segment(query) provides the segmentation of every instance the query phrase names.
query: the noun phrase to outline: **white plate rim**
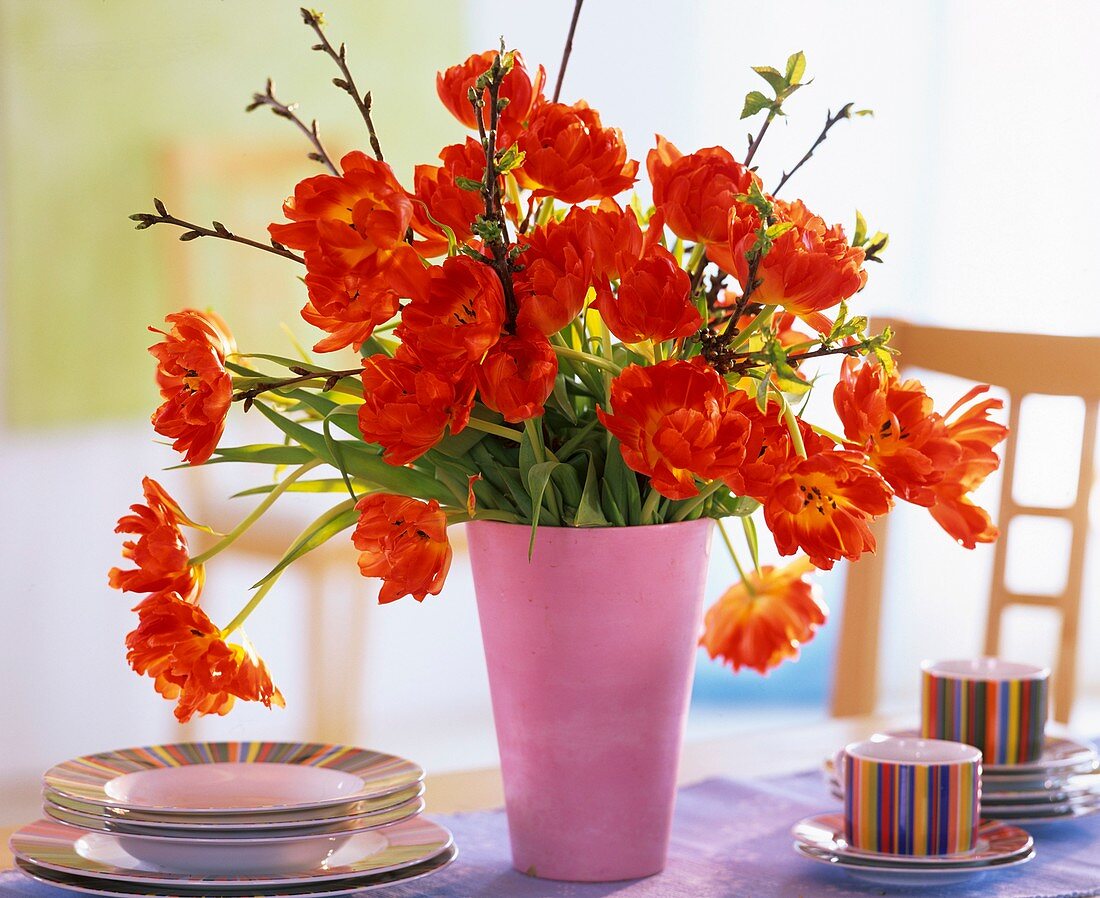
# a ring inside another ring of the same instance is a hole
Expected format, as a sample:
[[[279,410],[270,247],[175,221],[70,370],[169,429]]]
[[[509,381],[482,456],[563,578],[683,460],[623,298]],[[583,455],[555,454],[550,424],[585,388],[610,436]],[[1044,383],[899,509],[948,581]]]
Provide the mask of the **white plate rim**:
[[[226,741],[171,743],[124,748],[75,757],[54,765],[43,774],[43,787],[84,803],[117,809],[197,815],[257,814],[349,804],[361,799],[378,798],[413,785],[424,778],[424,769],[408,759],[378,751],[340,744],[248,740],[238,742]],[[356,792],[320,800],[241,808],[175,808],[146,804],[136,804],[114,799],[105,790],[106,785],[116,778],[130,773],[195,765],[233,763],[278,763],[331,769],[360,777],[362,787]],[[364,778],[364,773],[380,765],[392,765],[393,770],[383,777]]]
[[[347,818],[330,824],[299,826],[296,831],[289,831],[285,828],[273,830],[260,829],[255,836],[225,836],[226,830],[143,830],[144,824],[128,823],[111,818],[99,818],[74,812],[45,803],[42,808],[48,816],[62,825],[129,838],[154,839],[160,842],[185,842],[192,845],[223,845],[227,843],[249,845],[275,845],[282,842],[356,834],[392,825],[419,815],[425,808],[424,798],[418,796],[393,807],[386,813]],[[232,832],[252,832],[248,827]]]
[[[407,876],[396,876],[403,868],[386,872],[318,883],[318,888],[306,890],[305,886],[287,887],[268,887],[261,898],[323,898],[379,889],[414,881],[441,871],[449,866],[457,859],[459,852],[454,842],[434,857],[412,867],[432,866]],[[54,872],[69,878],[83,881],[84,877],[52,871],[23,861],[16,861],[16,868],[35,881],[53,887],[81,893],[118,898],[125,896],[138,896],[142,898],[168,898],[166,889],[157,886],[132,883],[116,883],[130,888],[126,891],[113,890],[109,888],[111,881],[88,879],[87,884],[62,883],[51,879],[46,875],[36,875],[35,871],[44,874]],[[214,890],[202,890],[208,895],[224,898],[246,898],[248,891],[218,892]],[[186,893],[191,898],[198,898],[200,892]]]
[[[832,852],[844,857],[886,863],[897,862],[900,867],[935,867],[989,864],[1030,850],[1035,846],[1032,836],[1020,827],[997,819],[981,819],[978,830],[978,839],[988,843],[983,856],[978,857],[978,849],[949,855],[891,855],[872,852],[846,845],[842,848],[836,847],[839,842],[843,842],[844,815],[837,812],[828,812],[804,818],[792,826],[791,833],[796,842],[819,851]],[[1020,843],[1014,848],[991,854],[988,845],[990,835],[996,835],[999,829],[1005,829],[1003,839],[1014,838]],[[828,843],[811,841],[799,832],[800,828],[812,826],[824,831],[830,831],[833,835]]]
[[[345,805],[332,805],[321,808],[297,809],[256,814],[251,813],[218,815],[211,814],[193,815],[178,812],[147,812],[95,805],[59,794],[48,788],[43,789],[43,800],[71,812],[114,822],[153,827],[166,830],[190,830],[201,829],[213,832],[248,830],[275,830],[348,821],[358,818],[385,814],[395,806],[423,796],[425,789],[423,779],[409,786],[376,798],[358,800]]]
[[[969,867],[892,867],[855,863],[855,858],[847,858],[834,852],[821,851],[795,841],[794,848],[796,853],[820,864],[824,864],[835,869],[857,870],[861,873],[884,874],[914,879],[923,876],[950,876],[969,877],[1026,863],[1035,857],[1035,848],[1019,857],[1015,857],[999,862]]]
[[[150,885],[170,884],[185,887],[191,885],[242,889],[322,882],[359,875],[387,872],[428,860],[453,845],[453,836],[447,828],[424,817],[415,817],[369,833],[386,837],[389,845],[339,869],[324,871],[316,869],[276,877],[203,875],[157,871],[134,870],[89,860],[76,853],[76,842],[85,835],[112,837],[110,833],[95,833],[42,818],[18,830],[8,842],[12,855],[44,868],[81,877]],[[413,860],[404,860],[379,867],[359,867],[391,849],[424,845],[427,853]],[[39,848],[53,851],[51,858],[35,857],[35,842],[42,843]],[[395,836],[399,844],[402,838],[413,839],[411,846],[393,845]],[[356,837],[352,837],[337,853],[349,849]],[[93,863],[98,869],[88,868]]]

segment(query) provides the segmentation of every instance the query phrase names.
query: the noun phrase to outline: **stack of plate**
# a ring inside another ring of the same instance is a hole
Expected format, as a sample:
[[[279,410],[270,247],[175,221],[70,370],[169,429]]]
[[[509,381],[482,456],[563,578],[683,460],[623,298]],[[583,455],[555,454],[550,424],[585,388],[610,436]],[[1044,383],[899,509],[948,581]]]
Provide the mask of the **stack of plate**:
[[[983,816],[1019,823],[1035,823],[1086,816],[1100,811],[1100,756],[1092,745],[1067,736],[1046,735],[1043,753],[1037,761],[1013,765],[983,764],[981,805]],[[843,790],[837,778],[833,760],[828,758],[823,766],[832,794],[843,801]],[[917,736],[916,730],[889,733],[894,736]]]
[[[403,758],[345,746],[297,743],[242,742],[181,744],[119,750],[73,759],[48,770],[44,778],[44,818],[19,830],[9,842],[18,867],[31,877],[66,889],[101,895],[241,895],[337,895],[415,879],[446,867],[457,854],[448,830],[419,816],[424,806],[423,768]]]

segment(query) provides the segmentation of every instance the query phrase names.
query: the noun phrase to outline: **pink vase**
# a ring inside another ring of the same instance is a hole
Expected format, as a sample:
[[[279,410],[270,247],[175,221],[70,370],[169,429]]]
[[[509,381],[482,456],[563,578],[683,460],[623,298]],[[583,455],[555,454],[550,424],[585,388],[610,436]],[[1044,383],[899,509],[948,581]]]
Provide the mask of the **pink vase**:
[[[478,521],[468,524],[468,535],[501,761],[514,867],[541,878],[580,881],[609,881],[647,876],[662,871],[666,861],[680,750],[692,678],[713,523],[703,519],[675,524],[616,528],[539,528],[532,558],[528,561],[529,526]]]

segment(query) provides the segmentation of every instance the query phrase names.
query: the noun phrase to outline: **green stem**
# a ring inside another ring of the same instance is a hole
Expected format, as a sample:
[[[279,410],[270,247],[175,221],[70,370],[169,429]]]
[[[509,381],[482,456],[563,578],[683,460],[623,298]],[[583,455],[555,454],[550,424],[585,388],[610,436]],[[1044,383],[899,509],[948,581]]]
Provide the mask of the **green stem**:
[[[791,437],[793,446],[797,455],[803,459],[808,458],[798,421],[793,409],[781,391],[775,390],[782,405],[782,416]]]
[[[736,349],[742,345],[768,320],[769,320],[776,310],[776,305],[768,305],[763,308],[737,336],[730,343],[729,348],[731,351]],[[727,328],[735,325],[732,315],[730,319],[727,323]]]
[[[732,542],[722,520],[717,521],[720,533],[728,551],[730,557],[746,590],[751,597],[755,597],[756,591],[749,578],[746,574],[738,558]]]
[[[547,450],[542,436],[541,417],[528,419],[523,423],[537,462],[542,464],[548,460]],[[558,505],[557,496],[552,482],[548,482],[544,494],[551,514],[560,522],[562,518],[561,510]]]
[[[687,501],[674,512],[670,520],[673,522],[678,522],[684,520],[688,514],[692,513],[697,508],[705,502],[713,493],[726,486],[724,482],[720,480],[715,480],[708,484],[700,491],[698,495]]]
[[[255,509],[224,537],[204,552],[190,559],[189,564],[193,566],[205,562],[231,545],[252,526],[291,485],[307,472],[323,463],[321,459],[315,459],[302,465],[282,481],[257,505]]]
[[[475,430],[494,435],[520,443],[522,438],[520,432],[516,430],[471,416],[468,422],[468,426]]]
[[[696,267],[706,252],[706,245],[701,242],[697,242],[694,246],[686,264],[683,267],[689,274],[694,276]]]
[[[654,523],[658,523],[656,519],[656,513],[657,507],[662,497],[659,492],[651,487],[650,492],[643,505],[640,516],[643,523],[649,522],[651,519]]]
[[[593,354],[554,343],[552,347],[555,353],[562,357],[587,363],[617,375],[621,373],[622,368],[614,363]]]
[[[281,571],[262,585],[255,593],[247,603],[226,627],[222,629],[220,635],[223,640],[239,628],[277,582],[281,575]]]

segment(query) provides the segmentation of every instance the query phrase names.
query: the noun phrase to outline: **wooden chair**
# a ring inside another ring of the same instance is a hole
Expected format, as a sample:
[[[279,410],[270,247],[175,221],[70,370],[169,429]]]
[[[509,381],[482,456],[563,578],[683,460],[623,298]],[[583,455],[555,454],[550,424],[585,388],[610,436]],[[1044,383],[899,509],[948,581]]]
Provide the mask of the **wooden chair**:
[[[1094,482],[1094,455],[1100,387],[1100,338],[967,331],[899,322],[875,321],[877,331],[886,323],[894,328],[902,365],[938,372],[1000,387],[1008,392],[1008,437],[1002,447],[1003,482],[997,521],[1002,534],[996,545],[984,645],[985,655],[997,655],[1000,646],[1002,617],[1007,608],[1021,605],[1055,609],[1061,615],[1061,630],[1052,681],[1053,717],[1060,722],[1068,722],[1075,694],[1078,628],[1088,525],[1088,498]],[[1016,504],[1013,494],[1021,399],[1030,394],[1081,397],[1085,403],[1084,430],[1080,450],[1076,499],[1065,508],[1032,507]],[[831,708],[834,717],[872,712],[876,702],[882,588],[887,544],[886,520],[875,526],[880,550],[848,568]],[[1009,525],[1016,516],[1036,516],[1067,521],[1072,532],[1065,588],[1057,595],[1029,595],[1011,592],[1005,583],[1006,561],[1010,547]],[[1026,359],[1043,360],[1040,374]]]

